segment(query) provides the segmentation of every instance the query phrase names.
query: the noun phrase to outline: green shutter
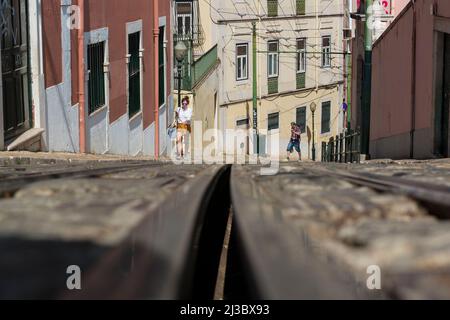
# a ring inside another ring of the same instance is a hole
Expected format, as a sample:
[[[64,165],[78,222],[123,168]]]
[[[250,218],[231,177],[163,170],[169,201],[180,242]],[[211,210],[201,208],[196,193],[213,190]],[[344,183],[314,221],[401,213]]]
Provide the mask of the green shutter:
[[[296,0],[296,14],[299,15],[305,15],[305,1],[307,0]]]
[[[271,77],[273,78],[268,78],[268,94],[273,94],[278,93],[278,77]]]
[[[164,53],[164,32],[165,28],[160,26],[159,31],[159,83],[159,106],[162,106],[165,102],[166,97],[165,78],[165,74]]]
[[[321,132],[322,134],[331,132],[330,131],[330,127],[331,113],[331,102],[326,102],[322,103],[322,115],[321,128]]]
[[[99,42],[99,43],[88,45],[87,53],[88,55],[87,59],[88,61],[89,78],[88,83],[88,107],[89,115],[105,105],[105,80],[103,66],[104,68],[104,42]]]
[[[296,76],[296,85],[297,89],[301,89],[305,88],[306,74],[307,73],[297,73]]]
[[[129,67],[129,116],[130,118],[139,112],[141,108],[141,101],[140,94],[141,96],[140,81],[140,60],[139,56],[140,44],[140,31],[129,35],[129,49],[130,59],[128,69]]]
[[[268,16],[273,17],[278,15],[278,0],[267,0],[268,14]]]

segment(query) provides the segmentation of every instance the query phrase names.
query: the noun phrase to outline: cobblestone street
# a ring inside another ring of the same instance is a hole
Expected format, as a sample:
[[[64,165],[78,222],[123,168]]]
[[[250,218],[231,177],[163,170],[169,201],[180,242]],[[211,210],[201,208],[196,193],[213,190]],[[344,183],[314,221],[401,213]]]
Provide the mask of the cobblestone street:
[[[198,215],[206,205],[205,215],[216,218],[227,208],[224,188],[229,184],[236,228],[246,236],[240,236],[242,249],[250,259],[249,264],[257,280],[277,273],[267,294],[289,298],[299,293],[283,281],[296,282],[296,277],[285,279],[307,260],[314,267],[312,274],[322,268],[328,275],[312,285],[318,297],[336,297],[326,279],[342,276],[345,284],[351,287],[349,294],[343,293],[341,297],[399,298],[403,299],[450,298],[450,223],[433,212],[427,204],[400,190],[385,192],[350,181],[333,173],[360,174],[414,182],[450,194],[450,160],[418,161],[376,161],[359,164],[283,163],[276,176],[260,176],[260,166],[232,166],[230,179],[217,177],[221,166],[177,166],[168,162],[155,162],[146,160],[116,159],[105,161],[80,157],[75,161],[64,155],[60,157],[0,157],[1,192],[0,207],[0,298],[16,298],[65,297],[66,267],[75,264],[87,273],[84,295],[99,297],[124,285],[123,279],[140,269],[157,270],[185,259],[183,248],[196,232],[189,231],[203,215]],[[378,266],[381,271],[382,290],[368,290],[366,284],[369,266]],[[153,285],[138,293],[150,297],[164,287],[170,297],[170,286],[165,282],[158,285]],[[220,223],[204,221],[202,230],[227,222],[225,215]],[[204,196],[218,188],[222,197]],[[166,282],[165,273],[149,276]],[[108,273],[105,279],[92,276],[100,271]],[[180,269],[173,269],[184,277],[189,277]],[[144,276],[141,270],[134,283]],[[121,252],[119,260],[115,259],[117,249]],[[277,279],[282,291],[277,292]],[[199,257],[206,251],[198,250]],[[226,182],[215,184],[216,179]],[[259,257],[252,258],[256,251]]]

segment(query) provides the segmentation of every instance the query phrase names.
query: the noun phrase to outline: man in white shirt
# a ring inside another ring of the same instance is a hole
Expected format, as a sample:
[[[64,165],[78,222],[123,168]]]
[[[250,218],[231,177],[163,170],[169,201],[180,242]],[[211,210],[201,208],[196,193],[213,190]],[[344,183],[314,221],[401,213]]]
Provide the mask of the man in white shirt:
[[[186,142],[191,131],[192,111],[189,107],[189,97],[185,96],[182,101],[182,107],[177,109],[176,113],[177,125],[177,148],[179,157],[184,157],[186,153]]]

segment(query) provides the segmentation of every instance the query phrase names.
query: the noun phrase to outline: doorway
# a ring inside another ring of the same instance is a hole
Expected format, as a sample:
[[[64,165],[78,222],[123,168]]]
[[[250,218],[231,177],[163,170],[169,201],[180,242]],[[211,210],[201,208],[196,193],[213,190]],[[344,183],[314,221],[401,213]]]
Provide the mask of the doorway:
[[[30,93],[29,70],[28,37],[28,6],[26,0],[3,0],[0,5],[1,45],[1,53],[3,93],[4,133],[5,141],[8,142],[30,128]]]
[[[440,33],[438,41],[438,48],[442,47],[442,55],[437,57],[438,61],[438,72],[441,69],[440,81],[437,82],[438,86],[437,96],[435,110],[435,153],[441,157],[450,157],[449,150],[449,136],[450,108],[450,34]],[[442,68],[439,67],[440,63],[442,63]]]

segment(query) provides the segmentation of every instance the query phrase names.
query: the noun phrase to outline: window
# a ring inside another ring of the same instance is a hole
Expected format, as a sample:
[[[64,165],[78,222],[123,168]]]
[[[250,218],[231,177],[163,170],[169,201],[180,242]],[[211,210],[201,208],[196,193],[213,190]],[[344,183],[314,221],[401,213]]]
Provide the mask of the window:
[[[250,123],[248,118],[244,118],[246,119],[241,119],[236,121],[236,127],[240,128],[244,127],[247,128],[249,127],[249,123]]]
[[[326,102],[322,103],[322,111],[321,128],[321,132],[322,134],[329,133],[330,131],[331,106],[331,102],[327,101],[329,102]]]
[[[305,133],[306,131],[306,107],[300,107],[296,109],[296,122],[297,124],[300,128],[302,133]]]
[[[159,54],[159,106],[161,106],[165,104],[166,96],[166,88],[165,69],[165,52],[164,47],[165,31],[165,27],[160,27],[159,30],[159,42],[158,46]]]
[[[279,129],[279,113],[273,113],[268,115],[268,130],[275,130]]]
[[[307,0],[296,0],[296,14],[299,15],[305,15],[305,1]]]
[[[192,14],[192,3],[190,2],[177,2],[176,6],[177,16],[177,27],[178,35],[187,35],[191,34],[192,30],[192,21],[193,23]]]
[[[248,44],[237,44],[236,49],[236,79],[239,80],[244,80],[248,79]]]
[[[130,118],[141,110],[141,74],[140,59],[139,55],[140,51],[140,32],[136,32],[128,35],[129,64],[128,67],[129,75],[128,73],[129,93],[128,101],[129,109],[129,114]]]
[[[325,36],[323,37],[322,38],[322,67],[330,67],[331,65],[331,37],[329,36]]]
[[[105,78],[104,74],[105,42],[101,42],[97,43],[88,45],[87,52],[88,55],[87,60],[89,76],[88,81],[88,106],[89,114],[91,114],[105,105]]]
[[[268,76],[269,78],[274,77],[278,77],[279,59],[279,54],[278,50],[279,46],[278,41],[272,41],[268,43]]]
[[[268,14],[269,17],[273,17],[278,15],[278,0],[267,0]]]
[[[298,39],[297,42],[297,73],[304,73],[306,70],[306,39],[302,38],[304,39]]]

